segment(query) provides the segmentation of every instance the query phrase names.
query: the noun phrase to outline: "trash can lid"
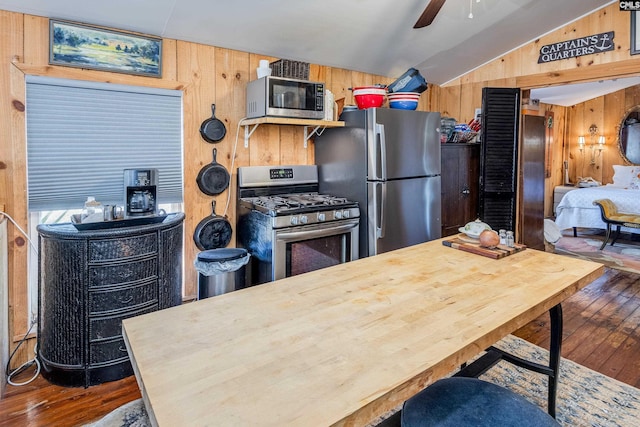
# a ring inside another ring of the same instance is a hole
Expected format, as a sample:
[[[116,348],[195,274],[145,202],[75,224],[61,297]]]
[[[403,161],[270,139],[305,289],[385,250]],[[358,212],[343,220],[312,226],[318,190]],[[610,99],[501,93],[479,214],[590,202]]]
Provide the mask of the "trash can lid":
[[[242,248],[220,248],[216,249],[206,250],[199,253],[197,257],[198,261],[207,262],[222,262],[229,261],[245,257],[247,256],[247,250]]]

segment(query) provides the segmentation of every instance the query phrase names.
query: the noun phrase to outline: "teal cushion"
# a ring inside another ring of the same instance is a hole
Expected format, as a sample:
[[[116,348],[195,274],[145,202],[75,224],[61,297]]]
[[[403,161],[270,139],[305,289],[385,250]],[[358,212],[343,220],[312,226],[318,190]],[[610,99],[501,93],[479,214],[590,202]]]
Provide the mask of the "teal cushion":
[[[405,402],[401,414],[401,427],[425,427],[429,426],[458,427],[468,426],[479,427],[485,426],[489,427],[508,426],[518,427],[531,426],[541,427],[548,426],[558,426],[557,421],[540,408],[519,395],[503,387],[474,378],[456,377],[439,380]]]

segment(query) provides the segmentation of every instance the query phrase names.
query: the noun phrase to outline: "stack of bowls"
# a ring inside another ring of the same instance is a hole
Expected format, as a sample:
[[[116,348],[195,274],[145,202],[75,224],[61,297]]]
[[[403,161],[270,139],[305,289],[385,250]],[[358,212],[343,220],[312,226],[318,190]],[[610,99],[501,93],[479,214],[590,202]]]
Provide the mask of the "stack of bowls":
[[[420,96],[420,93],[414,92],[396,92],[388,95],[389,107],[394,109],[415,110],[417,108]]]
[[[386,92],[386,88],[382,88],[377,86],[365,86],[353,88],[353,93],[356,104],[359,109],[376,108],[382,106],[385,100]]]

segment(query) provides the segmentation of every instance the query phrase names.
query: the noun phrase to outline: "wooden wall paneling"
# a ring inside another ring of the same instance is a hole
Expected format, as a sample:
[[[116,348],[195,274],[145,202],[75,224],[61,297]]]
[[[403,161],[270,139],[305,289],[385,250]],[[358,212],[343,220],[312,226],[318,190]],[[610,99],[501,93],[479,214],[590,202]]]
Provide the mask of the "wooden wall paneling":
[[[307,144],[307,148],[304,147],[304,127],[300,126],[280,126],[280,158],[278,163],[283,165],[300,164],[313,164],[313,158],[309,159],[309,154],[314,152],[313,143],[313,139],[310,139]],[[312,128],[308,131],[311,132]]]
[[[544,159],[544,183],[543,194],[551,194],[553,191],[553,186],[549,186],[548,184],[551,180],[553,173],[553,169],[555,157],[555,147],[554,130],[553,126],[555,119],[553,112],[540,107],[544,113],[545,121],[545,145],[543,153]],[[553,207],[551,198],[543,198],[543,214],[545,218],[551,216]],[[549,188],[551,189],[551,193],[549,193]]]
[[[567,129],[564,143],[565,147],[564,159],[568,157],[570,164],[570,181],[575,182],[577,176],[593,176],[604,184],[612,182],[613,170],[612,166],[625,163],[619,152],[617,141],[620,123],[627,110],[633,106],[640,104],[640,85],[638,85],[606,95],[566,109],[566,115]],[[602,153],[596,157],[598,169],[593,168],[589,165],[590,153],[588,148],[581,154],[577,148],[577,136],[584,135],[590,144],[590,136],[587,132],[595,117],[600,117],[600,124],[596,123],[606,139],[606,145]],[[594,170],[598,172],[596,178]]]
[[[598,137],[604,130],[604,96],[587,101],[586,104],[583,130],[586,140],[586,144],[589,145],[593,143],[597,144]],[[586,176],[590,176],[598,181],[602,181],[603,159],[602,153],[597,150],[592,151],[589,147],[585,147],[585,153],[586,163],[591,165],[589,171]],[[593,139],[589,132],[589,128],[593,123],[598,127],[598,132]],[[590,164],[592,156],[595,161],[595,164]]]
[[[327,74],[331,82],[331,89],[335,96],[336,101],[344,97],[344,105],[356,105],[352,95],[352,91],[348,89],[352,87],[351,72],[347,70],[338,68],[331,68]]]
[[[48,64],[49,56],[49,19],[37,16],[29,15],[24,15],[24,57],[22,61],[27,64],[36,64],[41,65]]]
[[[441,89],[440,86],[432,84],[428,84],[428,89],[421,97],[418,108],[424,111],[439,111],[440,99],[440,93]]]
[[[369,86],[380,83],[375,76],[361,72],[357,71],[351,71],[351,86],[349,87],[354,87]]]
[[[283,126],[273,125],[260,125],[255,131],[252,136],[248,147],[250,159],[250,165],[278,165],[280,161],[280,131]]]
[[[573,123],[571,137],[571,141],[573,150],[576,154],[576,183],[579,177],[590,176],[589,167],[590,169],[589,159],[586,153],[586,150],[580,151],[578,145],[578,137],[582,135],[587,139],[589,135],[584,131],[590,126],[585,124],[588,119],[588,115],[586,112],[587,106],[584,104],[575,107],[576,119]]]
[[[178,80],[177,73],[177,40],[173,39],[162,39],[162,67],[161,72],[163,80],[171,80],[176,81]]]
[[[9,214],[13,215],[12,208],[16,206],[14,192],[12,175],[16,172],[12,162],[13,154],[12,136],[13,132],[12,113],[15,107],[13,101],[11,90],[11,70],[13,66],[9,63],[13,59],[22,60],[23,56],[22,44],[23,22],[23,15],[11,13],[0,10],[0,57],[5,60],[3,71],[0,75],[0,203]],[[12,227],[8,226],[9,240],[11,240]],[[18,196],[24,204],[24,195]]]
[[[640,55],[629,59],[623,60],[613,63],[594,64],[588,67],[578,67],[566,70],[558,70],[551,72],[537,72],[533,74],[523,75],[515,77],[518,86],[531,88],[538,87],[554,86],[582,82],[589,82],[619,77],[637,76],[640,72]]]
[[[564,126],[561,128],[562,132],[562,158],[563,162],[567,160],[567,166],[569,181],[569,183],[575,183],[574,165],[575,161],[571,152],[570,151],[570,144],[571,142],[569,137],[571,118],[571,107],[564,108]],[[563,165],[563,176],[562,183],[565,184],[564,171],[564,163]],[[545,195],[553,200],[553,193]]]
[[[478,82],[476,83],[471,83],[465,86],[466,90],[462,91],[460,96],[461,102],[461,109],[459,114],[458,121],[462,123],[469,123],[475,116],[475,108],[482,108],[482,88],[485,83]]]
[[[520,48],[502,56],[472,71],[461,78],[448,83],[447,85],[459,85],[464,82],[491,80],[507,77],[517,77],[517,80],[512,87],[530,88],[550,85],[571,83],[579,81],[591,81],[603,78],[638,74],[640,57],[629,58],[630,22],[629,12],[619,11],[618,4],[611,4],[605,8],[542,37]],[[569,40],[582,36],[615,30],[615,50],[593,55],[542,64],[536,63],[540,47],[555,42]],[[492,80],[488,85],[496,87]]]
[[[22,74],[9,62],[14,59],[21,60],[24,56],[23,45],[24,15],[0,11],[0,57],[4,59],[4,72],[0,73],[0,202],[7,213],[25,229],[27,224],[26,219],[26,196],[24,171],[19,168],[24,166],[24,134],[18,130],[24,128],[24,89],[21,93],[17,87],[24,78]],[[9,303],[8,312],[9,350],[13,351],[18,337],[21,338],[28,329],[28,315],[26,310],[28,298],[25,279],[27,275],[27,257],[29,246],[24,238],[11,223],[7,225],[8,258],[8,295]],[[16,355],[11,368],[15,368],[30,357],[35,340],[31,340],[29,344],[21,347]],[[18,144],[22,134],[22,145]]]
[[[571,183],[576,184],[576,178],[580,169],[579,168],[579,164],[581,160],[577,147],[577,139],[578,133],[574,128],[576,128],[576,122],[583,120],[581,114],[578,120],[577,113],[580,108],[574,105],[566,109],[567,111],[564,140],[564,159],[568,161],[569,175]]]
[[[443,117],[448,117],[455,118],[457,121],[460,116],[461,108],[460,100],[461,96],[462,86],[446,86],[441,88],[440,93],[440,104],[439,109]]]
[[[325,88],[333,91],[331,84],[330,77],[331,73],[327,73],[328,67],[316,64],[310,64],[309,75],[309,81],[322,82],[325,84]]]
[[[615,31],[613,40],[614,50],[587,56],[581,58],[590,60],[582,61],[585,65],[609,63],[613,60],[619,60],[628,58],[628,50],[630,46],[630,19],[631,13],[618,10],[620,5],[616,4],[614,8],[610,7],[602,9],[591,14],[579,21],[582,25],[582,34],[586,35],[602,33],[610,31]],[[625,26],[624,21],[627,21]]]
[[[548,196],[553,194],[554,187],[560,185],[564,185],[564,171],[563,167],[564,151],[564,137],[566,121],[565,107],[553,105],[541,104],[541,108],[543,108],[551,114],[553,114],[552,126],[549,130],[550,139],[548,143],[549,152],[547,153],[550,157],[550,169],[551,175],[545,179],[545,217],[549,217],[553,215],[553,198]]]
[[[539,55],[539,51],[542,44],[541,43],[540,38],[511,52],[505,57],[505,61],[508,65],[507,72],[516,72],[512,74],[506,74],[504,75],[514,76],[525,75],[532,65],[532,63],[537,64],[537,59]],[[520,88],[524,86],[516,86]]]
[[[626,91],[622,90],[606,95],[604,99],[603,124],[602,133],[605,137],[606,144],[602,154],[603,162],[602,183],[612,183],[613,171],[613,164],[623,164],[618,147],[618,133],[620,128],[620,124],[626,111],[624,103]]]
[[[513,58],[519,56],[518,54],[513,54],[509,53],[493,60],[484,66],[480,67],[474,74],[473,79],[467,83],[487,81],[493,80],[498,76],[518,75],[520,69],[520,62]]]
[[[260,61],[256,58],[256,65],[252,67],[252,55],[240,51],[224,49],[215,47],[215,55],[216,117],[224,122],[227,132],[225,138],[215,145],[222,145],[218,151],[218,161],[226,167],[230,175],[230,187],[218,197],[217,213],[221,215],[225,214],[230,218],[234,233],[229,247],[235,247],[235,207],[237,176],[237,167],[249,164],[248,152],[244,148],[244,128],[238,128],[239,119],[246,116],[246,87]],[[235,161],[233,158],[235,150]]]
[[[29,231],[26,194],[27,184],[26,173],[26,132],[14,131],[26,128],[25,108],[26,102],[24,89],[25,85],[25,75],[15,67],[11,67],[10,78],[11,98],[10,125],[13,130],[10,137],[12,148],[11,165],[8,170],[13,191],[11,215],[24,231]],[[10,306],[10,313],[13,317],[13,340],[17,341],[25,334],[29,326],[28,293],[28,287],[26,281],[28,269],[27,265],[28,257],[37,255],[30,251],[30,247],[25,237],[15,227],[10,227],[9,238],[9,262],[14,273],[9,281],[9,285],[11,301]],[[33,243],[37,246],[37,241]],[[23,274],[15,274],[19,272]]]
[[[213,198],[201,192],[196,183],[197,176],[202,167],[212,162],[212,144],[206,143],[202,138],[199,131],[202,122],[211,116],[211,104],[216,101],[215,80],[216,71],[215,62],[215,48],[204,45],[178,41],[177,46],[177,74],[180,80],[190,83],[183,94],[184,123],[183,121],[184,203],[185,218],[184,229],[184,260],[185,264],[184,287],[184,293],[187,298],[197,295],[197,273],[193,267],[193,261],[199,252],[192,238],[195,228],[200,221],[211,214],[211,202]],[[217,214],[224,205],[221,197],[216,197],[217,203]],[[221,163],[226,163],[223,158],[220,154],[217,160]]]
[[[629,88],[625,89],[625,107],[630,108],[636,106],[640,104],[640,85],[636,85]]]

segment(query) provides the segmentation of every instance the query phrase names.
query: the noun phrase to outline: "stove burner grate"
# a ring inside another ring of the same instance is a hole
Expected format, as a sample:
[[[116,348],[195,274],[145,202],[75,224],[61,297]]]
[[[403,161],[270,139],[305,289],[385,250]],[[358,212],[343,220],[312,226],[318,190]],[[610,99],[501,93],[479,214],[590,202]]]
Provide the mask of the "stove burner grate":
[[[261,207],[276,212],[281,212],[294,209],[314,208],[323,207],[338,207],[353,204],[345,198],[317,193],[295,193],[290,194],[267,196],[260,196],[252,199],[252,203],[257,207]]]

